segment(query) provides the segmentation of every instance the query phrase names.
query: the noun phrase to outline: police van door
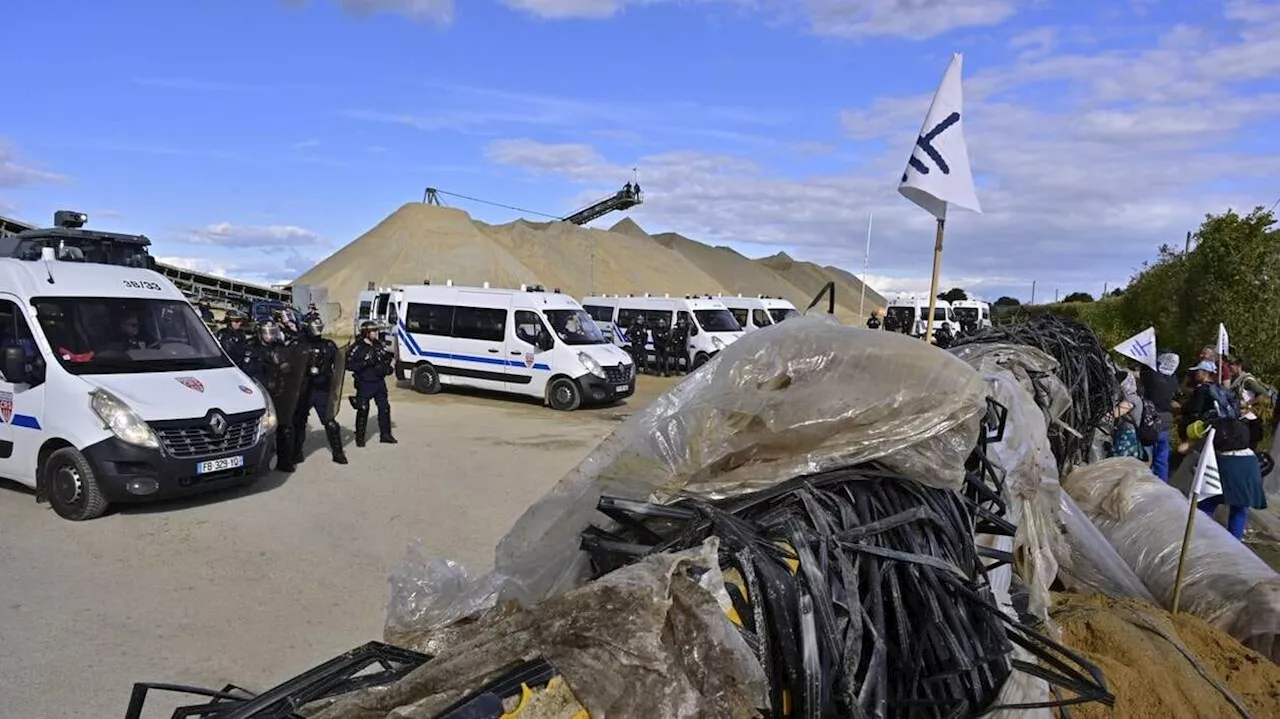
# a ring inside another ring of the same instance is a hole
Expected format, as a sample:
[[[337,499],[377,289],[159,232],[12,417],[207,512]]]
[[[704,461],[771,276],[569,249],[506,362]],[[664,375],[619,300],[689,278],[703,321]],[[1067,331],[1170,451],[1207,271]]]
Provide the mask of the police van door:
[[[507,362],[504,349],[508,314],[507,298],[489,296],[482,293],[459,292],[457,304],[454,309],[453,330],[453,350],[451,354],[457,383],[484,389],[505,390]],[[500,302],[504,305],[500,307],[492,306]]]
[[[516,309],[512,314],[513,324],[508,332],[506,345],[508,365],[506,371],[507,390],[536,397],[544,397],[547,380],[551,375],[551,363],[555,349],[544,350],[538,344],[540,336],[552,340],[548,329],[538,313],[528,309]]]
[[[40,433],[44,416],[45,385],[39,381],[33,387],[29,380],[16,382],[4,375],[0,364],[0,475],[34,486],[37,454],[42,443]],[[28,371],[34,360],[42,356],[30,330],[30,326],[18,299],[9,295],[0,295],[0,348],[16,347],[23,350]],[[45,357],[45,363],[57,360]]]

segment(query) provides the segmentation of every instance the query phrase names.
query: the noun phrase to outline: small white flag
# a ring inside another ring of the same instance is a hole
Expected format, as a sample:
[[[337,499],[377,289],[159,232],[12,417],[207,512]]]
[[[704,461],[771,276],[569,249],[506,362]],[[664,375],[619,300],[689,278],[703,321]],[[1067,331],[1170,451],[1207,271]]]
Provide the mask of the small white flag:
[[[1192,491],[1200,500],[1220,495],[1223,491],[1213,444],[1214,440],[1215,430],[1211,428],[1206,436],[1204,446],[1195,472]]]
[[[1125,340],[1113,348],[1115,352],[1141,363],[1156,371],[1157,367],[1157,355],[1155,330],[1152,326]]]
[[[963,130],[962,55],[956,52],[935,94],[898,189],[903,196],[941,220],[945,218],[948,205],[952,204],[981,214],[981,210],[976,194]]]
[[[1220,322],[1218,330],[1217,346],[1216,348],[1220,361],[1224,360],[1230,351],[1230,347],[1228,334],[1224,324]]]

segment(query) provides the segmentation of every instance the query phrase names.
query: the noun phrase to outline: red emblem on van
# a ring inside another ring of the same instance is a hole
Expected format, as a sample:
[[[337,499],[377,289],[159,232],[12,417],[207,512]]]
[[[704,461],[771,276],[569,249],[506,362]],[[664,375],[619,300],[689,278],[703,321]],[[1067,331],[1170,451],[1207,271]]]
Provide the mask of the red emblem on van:
[[[192,377],[178,377],[177,381],[192,390],[203,393],[204,391],[204,386],[202,382],[196,378]]]
[[[10,392],[0,392],[0,417],[2,417],[4,423],[10,423],[13,413],[13,394]]]

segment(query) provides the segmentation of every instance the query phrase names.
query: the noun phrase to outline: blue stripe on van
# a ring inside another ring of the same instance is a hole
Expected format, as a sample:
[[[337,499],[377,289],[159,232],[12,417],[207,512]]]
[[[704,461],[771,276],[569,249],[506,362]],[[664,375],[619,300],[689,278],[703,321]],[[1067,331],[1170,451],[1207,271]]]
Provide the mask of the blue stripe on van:
[[[22,414],[13,414],[11,424],[16,427],[20,427],[37,430],[41,430],[41,425],[38,419],[34,416]]]
[[[484,357],[472,355],[427,351],[422,350],[413,338],[411,333],[401,324],[397,332],[413,355],[428,358],[470,362],[507,367],[528,368],[522,360],[511,360],[498,357]],[[543,363],[535,363],[531,369],[546,371],[551,371],[550,365]]]

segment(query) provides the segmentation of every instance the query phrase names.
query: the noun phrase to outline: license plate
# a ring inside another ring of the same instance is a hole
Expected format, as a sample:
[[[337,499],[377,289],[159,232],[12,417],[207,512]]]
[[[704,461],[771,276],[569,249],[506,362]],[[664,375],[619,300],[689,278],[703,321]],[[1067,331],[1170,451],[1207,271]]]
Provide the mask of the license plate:
[[[244,456],[234,456],[201,462],[197,466],[197,474],[204,474],[218,472],[242,467],[244,463]]]
[[[630,384],[624,384],[622,385],[617,385],[614,390],[618,393],[626,392],[630,390]]]

